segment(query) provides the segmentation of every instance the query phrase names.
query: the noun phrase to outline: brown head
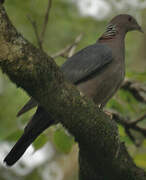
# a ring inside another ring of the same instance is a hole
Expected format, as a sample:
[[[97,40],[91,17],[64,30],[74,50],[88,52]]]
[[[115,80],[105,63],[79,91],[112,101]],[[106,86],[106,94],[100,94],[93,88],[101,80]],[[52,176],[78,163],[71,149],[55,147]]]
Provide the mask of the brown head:
[[[112,19],[108,25],[106,30],[104,34],[103,34],[99,40],[105,40],[112,39],[117,35],[119,34],[124,35],[128,32],[131,31],[136,30],[142,32],[143,32],[141,27],[137,22],[134,17],[130,16],[132,15],[125,14],[121,14],[117,16],[116,16]]]
[[[132,31],[132,30],[136,30],[142,32],[143,32],[141,27],[137,22],[135,18],[130,15],[126,14],[121,14],[113,18],[110,22],[110,24],[116,25],[118,28],[119,29],[125,32]]]

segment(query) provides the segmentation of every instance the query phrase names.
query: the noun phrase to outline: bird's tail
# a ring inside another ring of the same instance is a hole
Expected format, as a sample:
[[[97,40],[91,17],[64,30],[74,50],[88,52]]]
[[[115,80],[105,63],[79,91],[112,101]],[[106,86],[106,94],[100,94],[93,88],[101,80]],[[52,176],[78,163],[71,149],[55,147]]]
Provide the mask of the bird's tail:
[[[20,138],[9,153],[4,160],[4,163],[5,161],[6,165],[11,166],[16,163],[16,161],[20,159],[20,158],[24,153],[31,143],[47,128],[54,123],[51,117],[42,107],[38,107],[37,111],[36,112],[30,121],[27,125],[22,136]]]

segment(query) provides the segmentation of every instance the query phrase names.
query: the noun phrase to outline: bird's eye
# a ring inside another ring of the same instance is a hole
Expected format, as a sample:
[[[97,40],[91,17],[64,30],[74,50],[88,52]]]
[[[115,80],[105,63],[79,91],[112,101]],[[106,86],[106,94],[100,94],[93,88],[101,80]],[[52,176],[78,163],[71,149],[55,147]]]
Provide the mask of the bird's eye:
[[[132,17],[129,17],[128,20],[130,23],[132,21]]]

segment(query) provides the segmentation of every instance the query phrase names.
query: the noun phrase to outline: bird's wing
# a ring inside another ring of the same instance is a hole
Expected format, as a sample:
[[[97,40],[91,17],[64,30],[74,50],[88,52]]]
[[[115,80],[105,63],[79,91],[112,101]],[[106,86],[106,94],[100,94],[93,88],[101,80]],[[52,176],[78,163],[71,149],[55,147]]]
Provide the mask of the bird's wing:
[[[83,80],[92,74],[96,72],[98,72],[107,64],[111,62],[113,58],[111,49],[105,45],[104,45],[100,43],[96,43],[85,48],[77,53],[67,60],[66,61],[61,67],[61,69],[66,79],[71,82],[75,84]]]
[[[96,43],[96,44],[89,46],[80,51],[67,60],[66,61],[61,67],[61,69],[64,74],[65,78],[71,82],[72,83],[76,84],[82,80],[86,78],[95,72],[99,72],[103,67],[112,61],[113,58],[112,55],[111,49],[106,46],[99,43]],[[32,98],[31,98],[22,109],[18,112],[17,116],[19,116],[28,111],[34,107],[37,106],[38,103]]]

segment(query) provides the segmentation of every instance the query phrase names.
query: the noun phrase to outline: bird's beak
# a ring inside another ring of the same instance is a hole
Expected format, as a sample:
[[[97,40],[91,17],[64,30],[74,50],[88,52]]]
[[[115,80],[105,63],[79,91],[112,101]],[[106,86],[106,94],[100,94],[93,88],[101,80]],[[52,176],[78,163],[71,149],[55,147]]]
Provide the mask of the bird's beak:
[[[144,32],[141,27],[142,26],[138,26],[137,30],[142,33],[144,33]]]

